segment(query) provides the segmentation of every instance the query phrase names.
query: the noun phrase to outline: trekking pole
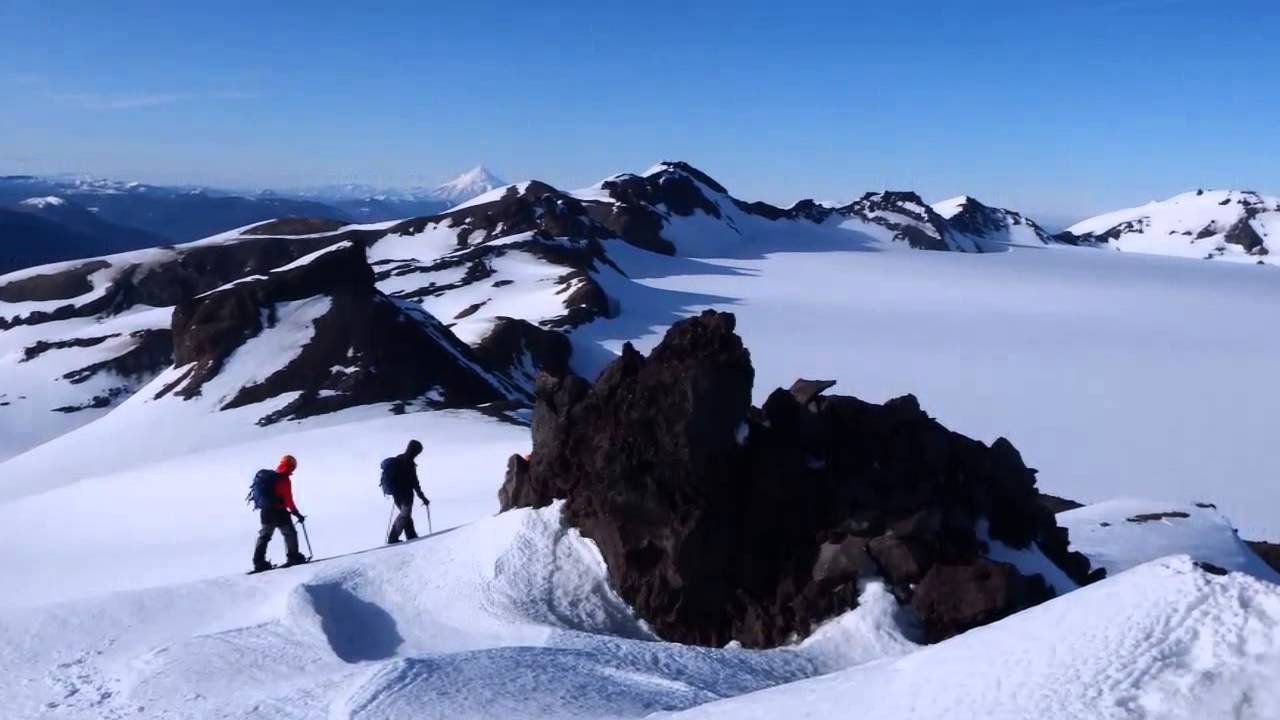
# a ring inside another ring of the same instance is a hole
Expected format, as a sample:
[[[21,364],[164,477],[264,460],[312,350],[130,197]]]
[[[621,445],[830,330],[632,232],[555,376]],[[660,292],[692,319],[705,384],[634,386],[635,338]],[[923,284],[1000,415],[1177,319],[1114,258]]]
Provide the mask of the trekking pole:
[[[305,541],[308,548],[308,561],[310,561],[314,556],[305,521],[299,521],[299,524],[302,529]]]
[[[385,542],[390,539],[390,531],[394,522],[397,509],[393,500],[393,502],[387,528],[383,535],[382,541]]]
[[[308,549],[308,561],[312,560],[313,556],[312,546],[309,539],[309,535],[306,528],[305,521],[300,521],[299,524],[301,526]]]
[[[426,510],[428,521],[429,531],[429,535],[433,534],[433,530],[432,526],[430,506],[428,503],[426,506]]]

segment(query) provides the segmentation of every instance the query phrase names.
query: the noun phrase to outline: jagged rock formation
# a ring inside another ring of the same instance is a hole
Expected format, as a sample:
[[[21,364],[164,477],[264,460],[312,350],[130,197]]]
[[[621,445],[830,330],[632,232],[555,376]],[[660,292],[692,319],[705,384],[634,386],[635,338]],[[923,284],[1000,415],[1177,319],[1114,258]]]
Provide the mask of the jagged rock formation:
[[[262,424],[326,413],[354,406],[386,402],[417,403],[424,407],[459,407],[520,398],[520,393],[511,382],[482,368],[469,350],[435,319],[414,306],[392,300],[374,288],[374,273],[366,261],[363,246],[348,242],[324,250],[264,276],[235,282],[178,304],[172,316],[176,366],[187,370],[160,392],[161,397],[171,392],[186,399],[201,396],[204,387],[223,372],[228,358],[251,340],[273,331],[279,307],[289,302],[325,300],[328,305],[313,322],[311,337],[283,365],[263,379],[248,383],[232,378],[235,389],[221,406],[226,410],[297,393],[291,401],[258,420]]]
[[[962,196],[934,204],[932,207],[954,231],[971,238],[986,250],[996,250],[1008,245],[1047,245],[1053,243],[1053,236],[1032,220],[1015,211],[988,206],[969,196]]]
[[[561,333],[541,328],[526,321],[500,316],[495,323],[493,330],[473,348],[474,354],[484,367],[502,373],[532,392],[539,373],[544,372],[559,376],[568,372],[572,346],[567,337]]]
[[[894,241],[904,242],[912,248],[939,251],[949,251],[983,252],[983,248],[978,242],[953,230],[942,216],[913,192],[888,191],[867,194],[839,211],[845,215],[859,217],[887,228],[895,233]]]
[[[513,457],[500,496],[503,507],[540,506],[564,498],[564,521],[598,543],[614,586],[665,639],[713,646],[736,640],[753,647],[773,646],[806,634],[819,622],[856,604],[859,577],[883,576],[898,598],[918,613],[927,639],[939,640],[1047,599],[1054,593],[1043,580],[986,558],[987,544],[994,541],[1018,548],[1037,547],[1078,583],[1092,579],[1087,559],[1068,550],[1066,533],[1040,503],[1034,474],[1006,439],[989,446],[950,431],[928,417],[910,395],[879,405],[824,393],[831,383],[799,380],[791,390],[775,390],[761,409],[750,407],[753,368],[729,313],[708,312],[675,324],[647,359],[630,346],[593,384],[572,375],[539,379],[533,425],[533,451],[528,460]]]

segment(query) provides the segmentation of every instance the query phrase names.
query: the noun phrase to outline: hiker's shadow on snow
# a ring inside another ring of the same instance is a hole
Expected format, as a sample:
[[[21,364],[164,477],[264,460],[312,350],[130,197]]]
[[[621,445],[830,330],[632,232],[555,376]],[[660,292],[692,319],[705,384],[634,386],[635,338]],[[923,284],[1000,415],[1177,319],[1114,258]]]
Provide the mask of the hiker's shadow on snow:
[[[357,595],[341,581],[306,586],[303,588],[312,608],[320,621],[320,628],[333,651],[342,660],[349,663],[386,659],[393,656],[403,642],[395,621],[383,608]]]

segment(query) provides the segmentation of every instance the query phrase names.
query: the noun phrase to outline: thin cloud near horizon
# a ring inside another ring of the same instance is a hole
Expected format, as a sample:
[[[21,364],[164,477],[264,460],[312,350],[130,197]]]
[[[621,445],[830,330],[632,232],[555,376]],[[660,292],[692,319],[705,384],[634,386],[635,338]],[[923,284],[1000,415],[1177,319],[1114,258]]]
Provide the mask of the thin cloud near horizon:
[[[206,91],[196,92],[119,94],[85,93],[66,93],[54,92],[48,93],[47,97],[57,101],[74,103],[86,109],[101,110],[116,110],[161,107],[189,101],[210,100],[240,100],[256,98],[259,94],[240,91]]]

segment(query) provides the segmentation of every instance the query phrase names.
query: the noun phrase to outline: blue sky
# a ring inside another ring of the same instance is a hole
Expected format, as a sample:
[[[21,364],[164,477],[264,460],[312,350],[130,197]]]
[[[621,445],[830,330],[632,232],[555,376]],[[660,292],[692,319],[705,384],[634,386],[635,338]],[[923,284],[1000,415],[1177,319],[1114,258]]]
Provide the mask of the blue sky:
[[[534,177],[572,188],[617,171],[640,171],[659,159],[685,159],[711,173],[741,197],[782,202],[808,196],[839,201],[875,188],[915,189],[931,201],[960,193],[1045,216],[1077,217],[1198,187],[1244,187],[1280,194],[1280,4],[1256,1],[1104,0],[1093,2],[732,3],[728,2],[455,2],[301,3],[0,1],[0,138],[0,172],[82,172],[144,180],[258,187],[358,180],[390,185],[438,181],[482,162],[510,179]]]

